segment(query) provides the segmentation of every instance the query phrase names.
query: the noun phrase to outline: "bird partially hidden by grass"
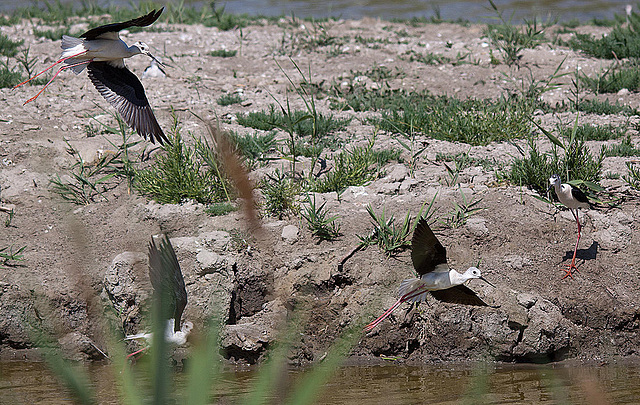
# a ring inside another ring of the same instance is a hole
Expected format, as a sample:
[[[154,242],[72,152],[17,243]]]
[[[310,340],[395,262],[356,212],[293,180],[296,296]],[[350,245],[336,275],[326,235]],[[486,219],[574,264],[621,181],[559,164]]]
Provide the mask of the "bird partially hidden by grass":
[[[402,302],[424,302],[429,293],[438,301],[477,306],[489,306],[472,290],[463,284],[467,281],[473,279],[480,279],[494,287],[496,287],[482,276],[480,270],[475,267],[470,267],[462,275],[447,265],[446,250],[436,237],[425,219],[421,218],[416,226],[412,239],[411,257],[414,268],[420,277],[407,279],[402,282],[399,289],[400,298],[386,311],[379,317],[364,328],[367,332],[372,330],[393,312]]]
[[[62,53],[59,59],[49,67],[14,87],[14,89],[23,85],[57,65],[65,63],[39,92],[24,103],[25,104],[35,100],[63,70],[70,69],[79,75],[86,67],[90,79],[98,91],[120,114],[128,125],[143,137],[153,143],[157,140],[161,144],[170,143],[160,127],[151,109],[143,87],[138,78],[125,66],[124,59],[140,54],[146,55],[162,65],[149,51],[149,46],[141,41],[129,46],[119,37],[119,31],[132,27],[144,27],[153,24],[160,16],[164,8],[158,11],[154,10],[148,14],[125,22],[108,24],[94,28],[84,33],[79,38],[63,35],[61,45]]]
[[[194,324],[188,321],[181,323],[182,314],[187,304],[187,294],[183,277],[175,252],[168,237],[165,234],[158,248],[153,237],[149,245],[149,274],[151,283],[154,290],[154,300],[160,300],[167,308],[167,312],[171,314],[170,318],[166,320],[164,337],[167,343],[180,346],[185,344]],[[126,336],[125,340],[143,339],[147,342],[147,346],[128,355],[128,359],[148,349],[152,338],[152,333],[145,332]]]
[[[577,253],[578,244],[580,240],[582,226],[579,220],[578,211],[579,208],[590,208],[588,197],[578,188],[566,183],[561,183],[561,179],[558,174],[554,174],[549,179],[550,184],[549,189],[553,187],[560,202],[570,210],[574,217],[577,223],[578,235],[571,262],[567,267],[566,273],[562,279],[569,277],[573,278],[573,272],[578,270],[575,261]]]

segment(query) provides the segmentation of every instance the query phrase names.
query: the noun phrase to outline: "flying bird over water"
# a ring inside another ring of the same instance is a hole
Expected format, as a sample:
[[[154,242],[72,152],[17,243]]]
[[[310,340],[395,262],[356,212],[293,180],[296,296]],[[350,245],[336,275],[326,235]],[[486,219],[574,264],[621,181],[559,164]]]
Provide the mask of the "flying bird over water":
[[[38,93],[23,104],[26,104],[36,99],[58,75],[63,70],[70,69],[79,75],[86,67],[90,79],[98,91],[120,114],[128,125],[146,139],[153,143],[157,140],[161,144],[169,142],[158,123],[153,113],[140,80],[125,66],[124,59],[140,54],[146,55],[157,61],[155,57],[149,52],[149,46],[141,41],[129,46],[119,37],[119,31],[132,27],[144,27],[153,24],[160,16],[164,8],[158,11],[154,10],[148,14],[125,22],[109,24],[94,28],[84,33],[78,38],[64,35],[62,39],[62,53],[60,59],[43,71],[14,87],[19,87],[42,74],[60,63],[65,63]]]
[[[436,237],[425,219],[421,218],[416,226],[412,239],[412,246],[411,257],[414,268],[420,277],[407,279],[402,282],[399,289],[400,299],[378,318],[365,327],[365,332],[373,329],[394,311],[402,302],[421,302],[426,300],[428,293],[439,301],[460,304],[478,306],[488,306],[474,291],[463,284],[470,279],[480,279],[493,286],[490,282],[483,278],[479,269],[475,267],[470,267],[462,275],[447,265],[446,250]]]

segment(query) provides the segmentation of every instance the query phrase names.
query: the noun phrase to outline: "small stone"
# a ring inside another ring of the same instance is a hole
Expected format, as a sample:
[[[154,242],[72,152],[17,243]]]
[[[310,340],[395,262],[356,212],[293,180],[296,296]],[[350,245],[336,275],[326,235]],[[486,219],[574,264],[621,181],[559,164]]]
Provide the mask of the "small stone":
[[[284,241],[290,244],[291,244],[295,243],[298,239],[299,228],[294,225],[287,225],[283,228],[281,236]]]
[[[537,297],[534,295],[530,293],[519,293],[516,298],[519,304],[527,309],[531,308],[537,301]]]

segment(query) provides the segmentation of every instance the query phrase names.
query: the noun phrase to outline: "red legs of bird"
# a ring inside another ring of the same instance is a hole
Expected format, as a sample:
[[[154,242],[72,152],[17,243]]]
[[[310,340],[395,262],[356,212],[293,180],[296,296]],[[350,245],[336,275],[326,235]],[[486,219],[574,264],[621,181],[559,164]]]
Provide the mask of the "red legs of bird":
[[[144,348],[138,350],[134,352],[127,355],[127,361],[136,355],[145,351],[149,348],[148,347],[144,347]]]
[[[562,279],[569,277],[573,278],[572,274],[574,270],[577,272],[579,271],[577,266],[575,265],[575,261],[577,253],[577,250],[581,235],[581,229],[582,227],[579,220],[577,210],[570,209],[573,215],[576,220],[578,229],[578,235],[574,250],[574,251],[571,263],[567,266],[566,273]]]
[[[75,63],[65,66],[61,67],[47,83],[37,94],[22,104],[25,105],[30,102],[38,98],[42,93],[62,71],[71,68],[85,64],[88,64],[92,62],[92,60],[86,60],[79,62]],[[39,74],[33,77],[36,78]],[[19,84],[17,87],[23,84]],[[64,59],[69,59],[68,57]],[[73,55],[76,56],[78,55]]]
[[[425,292],[424,286],[420,286],[401,297],[388,309],[379,317],[364,328],[366,332],[370,331],[374,328],[385,319],[402,303],[413,298],[417,297]]]
[[[23,85],[36,78],[50,69],[68,59],[70,59],[79,56],[88,52],[89,51],[84,51],[79,53],[68,57],[62,58],[58,60],[53,64],[45,69],[34,76],[13,87],[13,89],[17,88]]]

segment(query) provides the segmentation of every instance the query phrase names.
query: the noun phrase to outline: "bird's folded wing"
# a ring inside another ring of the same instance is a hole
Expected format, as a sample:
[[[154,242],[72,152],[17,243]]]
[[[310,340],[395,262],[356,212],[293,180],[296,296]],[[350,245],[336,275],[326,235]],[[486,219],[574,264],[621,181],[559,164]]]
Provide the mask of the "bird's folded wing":
[[[478,297],[474,291],[463,285],[459,285],[448,289],[432,291],[429,291],[435,299],[444,302],[468,305],[481,306],[488,306],[488,304]]]

